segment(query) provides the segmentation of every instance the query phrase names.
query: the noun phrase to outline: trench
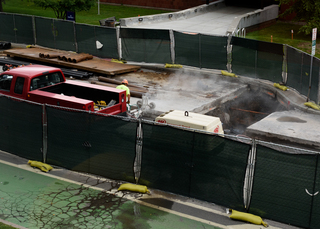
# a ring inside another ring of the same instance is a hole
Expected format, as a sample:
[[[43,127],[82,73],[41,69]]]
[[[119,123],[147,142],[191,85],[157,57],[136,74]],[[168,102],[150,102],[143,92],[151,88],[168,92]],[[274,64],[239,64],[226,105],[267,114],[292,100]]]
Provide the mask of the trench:
[[[225,134],[236,135],[245,135],[247,127],[261,120],[269,115],[274,112],[287,110],[287,108],[277,100],[277,96],[272,92],[261,89],[253,89],[249,87],[243,93],[226,102],[219,105],[215,108],[206,113],[206,115],[220,117],[221,122],[223,123],[223,127]]]

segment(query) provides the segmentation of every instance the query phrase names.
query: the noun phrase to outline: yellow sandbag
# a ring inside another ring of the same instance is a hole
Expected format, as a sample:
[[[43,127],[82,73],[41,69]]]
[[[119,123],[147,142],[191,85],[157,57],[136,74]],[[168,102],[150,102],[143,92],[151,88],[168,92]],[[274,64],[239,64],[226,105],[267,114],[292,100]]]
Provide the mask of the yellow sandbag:
[[[266,227],[268,227],[268,224],[264,222],[263,221],[261,217],[259,216],[254,215],[249,213],[245,213],[234,210],[232,210],[232,214],[230,216],[231,219],[239,220],[249,222],[254,224],[261,225],[261,224]]]
[[[278,88],[284,91],[288,90],[288,87],[281,85],[278,83],[274,83],[274,87]]]
[[[119,63],[124,64],[125,62],[121,60],[116,59],[112,59],[111,62]]]
[[[139,185],[127,183],[120,185],[120,188],[119,186],[118,191],[126,190],[131,191],[143,193],[147,193],[151,192],[147,189],[147,187],[143,185]]]
[[[165,68],[182,68],[182,65],[178,64],[170,64],[166,63]]]
[[[40,169],[45,172],[50,172],[48,171],[52,170],[52,167],[50,165],[40,162],[36,161],[32,161],[30,160],[29,159],[28,164],[30,164],[30,166],[39,168]]]
[[[307,102],[303,104],[314,109],[319,110],[320,110],[320,106],[312,102]]]
[[[234,77],[239,77],[233,73],[230,73],[226,71],[222,70],[221,69],[221,73],[224,75]]]

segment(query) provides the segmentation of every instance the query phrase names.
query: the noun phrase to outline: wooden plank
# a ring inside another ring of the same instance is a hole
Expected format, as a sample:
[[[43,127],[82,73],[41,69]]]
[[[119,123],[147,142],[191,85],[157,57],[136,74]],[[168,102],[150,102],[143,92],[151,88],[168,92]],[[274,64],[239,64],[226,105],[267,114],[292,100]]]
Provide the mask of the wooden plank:
[[[80,70],[88,71],[103,74],[109,75],[113,75],[131,72],[137,71],[140,67],[140,66],[125,64],[117,63],[98,58],[94,57],[93,59],[79,62],[77,63],[73,63],[60,60],[57,58],[52,59],[44,58],[39,58],[39,53],[49,52],[47,49],[39,48],[27,48],[25,49],[12,49],[4,50],[3,53],[9,56],[14,57],[18,57],[33,60],[40,62],[46,63],[72,68],[76,68]],[[61,51],[57,51],[58,52],[64,54],[69,54],[72,52]]]

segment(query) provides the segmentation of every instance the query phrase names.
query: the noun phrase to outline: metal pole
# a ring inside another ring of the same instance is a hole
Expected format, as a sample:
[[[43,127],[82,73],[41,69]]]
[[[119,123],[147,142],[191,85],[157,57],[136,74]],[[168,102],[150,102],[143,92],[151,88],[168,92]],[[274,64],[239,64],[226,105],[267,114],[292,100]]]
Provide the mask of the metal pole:
[[[170,45],[171,59],[172,63],[175,64],[175,40],[173,30],[169,30],[170,41]]]
[[[43,132],[43,147],[42,151],[43,155],[43,162],[46,163],[47,147],[48,143],[47,145],[47,121],[46,106],[44,103],[42,107],[43,108],[42,112],[42,116]]]
[[[98,0],[98,15],[100,15],[100,0]]]
[[[309,85],[308,94],[306,102],[307,101],[308,102],[309,101],[309,97],[311,88],[311,84],[312,72],[313,58],[313,56],[311,56],[311,61],[310,70]]]

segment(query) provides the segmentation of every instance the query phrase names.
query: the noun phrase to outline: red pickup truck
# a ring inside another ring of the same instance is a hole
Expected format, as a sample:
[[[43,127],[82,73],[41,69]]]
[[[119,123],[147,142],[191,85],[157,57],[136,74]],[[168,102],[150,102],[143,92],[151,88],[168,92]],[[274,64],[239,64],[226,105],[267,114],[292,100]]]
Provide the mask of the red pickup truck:
[[[39,65],[28,65],[10,69],[1,73],[0,76],[0,93],[14,97],[44,104],[49,104],[58,106],[91,111],[93,112],[110,114],[115,115],[126,112],[126,96],[125,91],[100,85],[95,85],[83,82],[70,80],[66,81],[62,71],[58,68]]]

